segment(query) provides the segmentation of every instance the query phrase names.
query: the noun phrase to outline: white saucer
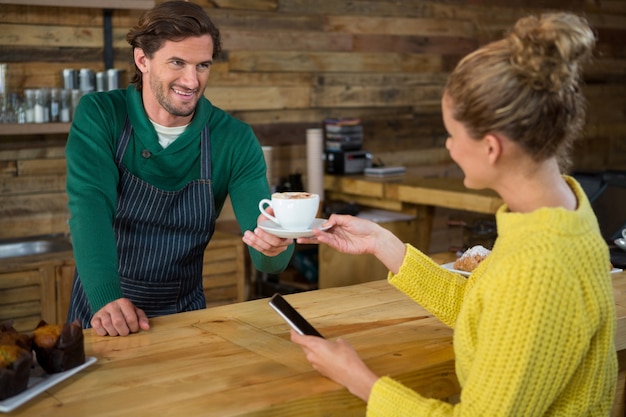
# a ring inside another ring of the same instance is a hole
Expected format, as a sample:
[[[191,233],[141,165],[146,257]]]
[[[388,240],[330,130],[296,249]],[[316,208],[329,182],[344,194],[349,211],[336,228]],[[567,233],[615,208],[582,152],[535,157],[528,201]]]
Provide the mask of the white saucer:
[[[267,220],[260,223],[259,226],[261,229],[269,233],[282,238],[289,238],[310,237],[314,236],[313,229],[319,229],[323,231],[329,229],[329,227],[322,228],[321,225],[325,223],[328,220],[319,218],[314,220],[309,229],[303,230],[287,230],[282,227],[271,220]]]

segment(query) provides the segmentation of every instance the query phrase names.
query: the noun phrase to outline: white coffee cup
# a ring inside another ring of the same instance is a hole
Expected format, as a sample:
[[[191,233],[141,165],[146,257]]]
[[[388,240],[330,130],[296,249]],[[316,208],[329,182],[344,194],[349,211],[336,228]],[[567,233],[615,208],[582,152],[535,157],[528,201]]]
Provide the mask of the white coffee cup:
[[[319,195],[305,192],[277,192],[272,194],[271,200],[265,198],[259,202],[259,209],[262,214],[278,225],[287,230],[299,231],[300,230],[308,230],[313,222],[318,211],[319,203]],[[275,215],[273,216],[267,213],[265,209],[266,205],[272,207]]]

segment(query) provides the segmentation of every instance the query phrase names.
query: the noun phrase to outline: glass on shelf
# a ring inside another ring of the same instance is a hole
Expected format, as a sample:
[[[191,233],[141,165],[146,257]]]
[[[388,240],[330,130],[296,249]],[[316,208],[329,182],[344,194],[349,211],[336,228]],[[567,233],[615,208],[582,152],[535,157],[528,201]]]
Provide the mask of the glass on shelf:
[[[18,123],[21,102],[17,93],[12,93],[6,96],[8,97],[5,101],[2,108],[2,112],[0,114],[0,123]]]
[[[71,98],[71,90],[64,89],[61,90],[60,107],[60,122],[70,122],[71,118],[72,111]]]
[[[50,117],[50,122],[60,122],[61,102],[61,88],[53,88],[48,91],[50,91],[49,111]]]
[[[35,89],[24,89],[25,111],[25,123],[34,123],[35,119]]]
[[[12,97],[14,97],[14,105],[15,119],[13,123],[23,124],[26,123],[26,109],[24,100],[16,93],[12,93]]]
[[[34,96],[34,109],[33,107],[34,121],[36,123],[45,123],[46,119],[46,103],[45,90],[41,88],[35,89]]]

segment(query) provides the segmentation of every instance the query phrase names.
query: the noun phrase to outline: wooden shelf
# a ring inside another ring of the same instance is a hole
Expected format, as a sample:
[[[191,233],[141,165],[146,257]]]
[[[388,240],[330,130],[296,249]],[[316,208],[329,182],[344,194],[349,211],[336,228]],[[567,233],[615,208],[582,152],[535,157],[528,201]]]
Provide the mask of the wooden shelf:
[[[140,10],[152,8],[155,4],[155,0],[0,0],[0,4],[30,5],[39,6],[69,7],[97,8],[102,9],[129,9]]]
[[[71,123],[29,123],[25,124],[0,124],[0,136],[4,136],[48,134],[55,134],[68,133]],[[1,3],[4,0],[0,0]]]
[[[155,0],[0,0],[0,4],[6,4],[36,6],[61,7],[76,7],[106,9],[127,9],[140,10],[149,9],[155,6]],[[61,134],[68,133],[71,123],[31,123],[27,124],[4,124],[0,125],[0,137],[5,136],[31,135],[52,134]]]

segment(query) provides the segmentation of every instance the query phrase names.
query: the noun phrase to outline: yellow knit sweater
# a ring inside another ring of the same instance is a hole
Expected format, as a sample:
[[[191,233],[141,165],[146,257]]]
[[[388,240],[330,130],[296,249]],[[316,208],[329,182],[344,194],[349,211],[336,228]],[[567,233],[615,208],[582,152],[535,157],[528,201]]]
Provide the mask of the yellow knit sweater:
[[[573,212],[558,208],[543,208],[527,214],[510,213],[505,205],[497,211],[498,237],[491,253],[467,279],[438,267],[431,259],[407,244],[407,253],[398,275],[388,274],[390,282],[454,329],[454,346],[457,376],[462,389],[460,402],[455,405],[422,396],[388,377],[382,377],[375,384],[368,401],[367,416],[519,416],[523,417],[540,416],[609,416],[617,378],[617,363],[614,345],[615,318],[613,290],[609,270],[608,250],[600,235],[596,219],[582,188],[571,177],[565,177],[578,198],[579,208]]]

